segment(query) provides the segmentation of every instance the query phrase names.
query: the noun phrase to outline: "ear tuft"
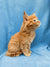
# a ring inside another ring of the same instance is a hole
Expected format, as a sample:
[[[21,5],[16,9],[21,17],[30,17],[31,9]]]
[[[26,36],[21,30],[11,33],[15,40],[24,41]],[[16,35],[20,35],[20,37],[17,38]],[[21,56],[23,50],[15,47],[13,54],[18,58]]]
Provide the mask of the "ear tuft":
[[[27,14],[25,12],[24,10],[24,14]]]
[[[32,14],[35,15],[35,12]]]

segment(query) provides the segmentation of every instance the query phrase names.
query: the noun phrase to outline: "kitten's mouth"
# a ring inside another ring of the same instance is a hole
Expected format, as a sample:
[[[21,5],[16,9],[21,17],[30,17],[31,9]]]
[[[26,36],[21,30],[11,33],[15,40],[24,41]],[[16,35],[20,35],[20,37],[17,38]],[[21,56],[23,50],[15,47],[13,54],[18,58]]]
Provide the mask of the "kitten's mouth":
[[[41,24],[42,23],[35,25],[40,27]]]

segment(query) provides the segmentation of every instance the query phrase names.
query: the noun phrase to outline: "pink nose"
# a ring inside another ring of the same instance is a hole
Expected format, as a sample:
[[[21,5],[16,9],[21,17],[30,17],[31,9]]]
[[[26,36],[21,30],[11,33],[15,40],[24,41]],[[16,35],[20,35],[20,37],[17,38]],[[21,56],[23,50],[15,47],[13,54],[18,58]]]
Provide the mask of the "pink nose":
[[[40,23],[40,21],[36,21],[39,23]]]

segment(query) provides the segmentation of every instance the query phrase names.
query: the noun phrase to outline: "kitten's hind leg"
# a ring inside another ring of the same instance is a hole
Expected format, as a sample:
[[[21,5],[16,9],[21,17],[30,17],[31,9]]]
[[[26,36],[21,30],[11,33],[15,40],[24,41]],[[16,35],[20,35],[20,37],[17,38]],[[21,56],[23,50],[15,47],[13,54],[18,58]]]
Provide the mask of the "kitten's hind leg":
[[[20,52],[18,52],[17,51],[16,56],[18,56],[22,54],[21,50]]]

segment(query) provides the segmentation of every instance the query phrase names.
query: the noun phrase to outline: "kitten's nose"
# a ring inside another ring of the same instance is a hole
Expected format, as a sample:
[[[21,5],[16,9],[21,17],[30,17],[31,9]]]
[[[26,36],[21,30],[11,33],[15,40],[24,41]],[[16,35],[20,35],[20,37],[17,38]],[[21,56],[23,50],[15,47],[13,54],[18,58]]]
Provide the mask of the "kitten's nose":
[[[38,21],[37,19],[37,23],[40,23],[39,19]]]
[[[40,23],[39,19],[38,21],[37,19],[36,21]]]

